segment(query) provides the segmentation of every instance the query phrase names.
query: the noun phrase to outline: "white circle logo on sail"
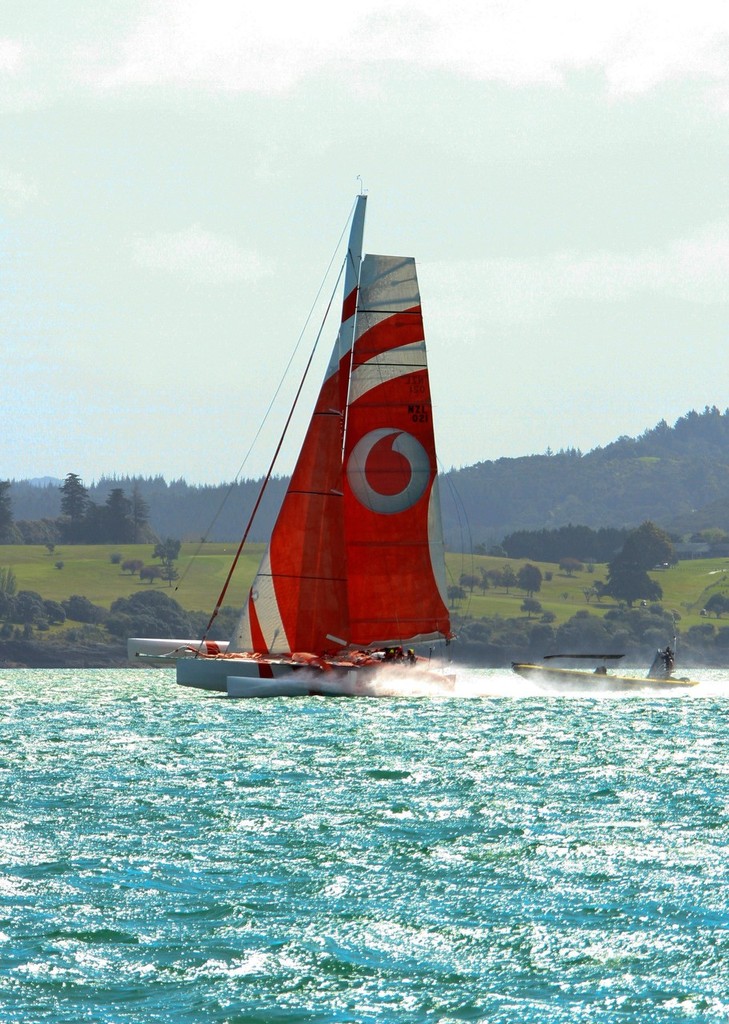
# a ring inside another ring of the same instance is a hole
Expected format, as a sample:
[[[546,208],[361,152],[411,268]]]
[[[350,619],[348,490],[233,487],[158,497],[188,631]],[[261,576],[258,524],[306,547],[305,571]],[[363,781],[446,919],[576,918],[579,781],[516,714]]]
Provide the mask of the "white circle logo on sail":
[[[361,504],[373,511],[385,514],[399,513],[415,505],[426,491],[430,478],[430,462],[428,454],[420,442],[412,435],[394,428],[379,428],[365,435],[355,446],[350,455],[347,467],[347,476],[352,491]]]

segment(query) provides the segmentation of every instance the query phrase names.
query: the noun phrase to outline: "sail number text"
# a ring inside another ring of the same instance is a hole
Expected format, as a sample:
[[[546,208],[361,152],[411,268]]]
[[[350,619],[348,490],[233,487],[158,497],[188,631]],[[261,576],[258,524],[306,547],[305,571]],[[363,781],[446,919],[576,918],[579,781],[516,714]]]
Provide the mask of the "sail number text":
[[[408,405],[408,413],[412,421],[416,423],[425,423],[429,422],[430,416],[429,406],[418,403],[413,403]]]

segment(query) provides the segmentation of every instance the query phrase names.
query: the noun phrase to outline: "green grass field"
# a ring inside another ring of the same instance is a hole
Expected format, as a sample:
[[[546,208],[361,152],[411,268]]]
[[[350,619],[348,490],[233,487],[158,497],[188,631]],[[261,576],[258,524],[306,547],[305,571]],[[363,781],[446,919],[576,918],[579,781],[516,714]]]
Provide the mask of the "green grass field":
[[[121,571],[120,565],[112,563],[111,555],[118,552],[124,560],[137,559],[154,566],[151,545],[60,545],[51,553],[42,546],[0,545],[0,568],[11,568],[16,576],[18,590],[36,590],[43,598],[59,601],[78,594],[107,609],[114,600],[153,587],[169,594],[186,610],[205,611],[212,610],[235,554],[236,544],[184,544],[177,565],[181,577],[170,586],[161,580],[150,584]],[[676,614],[683,630],[707,620],[699,615],[709,596],[718,590],[729,593],[729,559],[709,559],[682,562],[668,570],[652,573],[663,589],[662,606]],[[544,611],[553,611],[557,625],[583,609],[600,616],[614,606],[610,600],[586,599],[584,592],[597,580],[605,580],[606,566],[597,564],[592,574],[585,570],[569,577],[551,563],[536,563],[545,577],[537,597]],[[477,588],[464,600],[457,602],[454,612],[476,618],[497,615],[508,618],[525,616],[520,607],[525,595],[515,587],[507,594],[501,589],[489,589],[484,594]],[[480,575],[480,569],[500,569],[509,563],[516,573],[527,560],[447,554],[448,584],[458,584],[461,574]],[[225,604],[240,608],[263,552],[263,545],[251,545],[242,557],[230,588]]]
[[[681,561],[670,569],[649,573],[663,589],[662,606],[673,612],[683,631],[706,620],[700,613],[711,594],[717,591],[729,592],[729,558]],[[588,602],[584,592],[597,580],[606,581],[607,565],[595,565],[594,572],[582,571],[569,576],[552,563],[532,562],[537,565],[544,577],[540,591],[534,595],[544,610],[554,612],[556,625],[566,621],[578,611],[588,610],[593,614],[602,615],[616,605],[609,598],[599,602],[592,596]],[[520,608],[525,596],[523,591],[513,587],[508,595],[501,589],[490,589],[483,594],[478,587],[465,600],[457,602],[455,612],[474,618],[497,615],[508,618],[525,616]],[[480,576],[480,569],[501,569],[508,563],[517,572],[529,560],[497,558],[486,556],[465,556],[460,554],[446,556],[450,584],[458,584],[461,574]],[[552,574],[551,580],[545,579],[548,573]]]
[[[122,561],[138,559],[149,565],[160,565],[159,560],[152,559],[152,545],[58,545],[51,555],[45,547],[17,545],[0,546],[0,567],[12,569],[16,577],[18,590],[34,590],[45,599],[60,601],[74,595],[85,596],[94,604],[109,608],[115,599],[152,588],[166,592],[187,610],[204,611],[212,610],[233,560],[236,550],[236,544],[211,543],[201,546],[197,544],[183,544],[177,566],[179,577],[172,585],[158,580],[151,584],[140,580],[138,576],[122,572],[120,564],[112,564],[111,555],[121,553]],[[264,549],[264,545],[251,545],[241,559],[229,589],[226,604],[241,606]],[[64,563],[61,569],[55,567],[58,562]]]

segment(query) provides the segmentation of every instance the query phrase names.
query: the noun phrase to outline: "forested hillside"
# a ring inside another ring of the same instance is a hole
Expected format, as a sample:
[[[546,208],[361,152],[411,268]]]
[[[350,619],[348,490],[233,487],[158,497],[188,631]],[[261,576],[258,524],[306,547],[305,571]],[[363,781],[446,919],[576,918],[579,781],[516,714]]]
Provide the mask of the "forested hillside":
[[[571,523],[594,527],[632,528],[648,519],[669,530],[687,533],[714,526],[729,531],[729,412],[707,407],[702,413],[688,412],[671,427],[664,421],[636,438],[622,437],[611,444],[584,454],[575,449],[519,458],[503,458],[444,473],[440,488],[447,545],[454,550],[469,550],[479,545],[490,546],[516,530],[554,529]],[[145,478],[111,477],[85,483],[91,501],[102,507],[116,488],[129,497],[135,490],[149,507],[148,525],[157,536],[185,540],[238,541],[260,489],[260,481],[246,480],[231,485],[193,486],[182,480],[167,482],[161,477]],[[60,481],[40,485],[14,480],[7,491],[14,521],[55,520],[61,513]],[[266,540],[288,482],[281,477],[270,482],[250,539]]]
[[[148,523],[154,534],[161,538],[172,537],[187,541],[205,538],[210,541],[238,541],[242,535],[259,493],[262,481],[244,480],[236,483],[213,486],[195,486],[180,480],[166,482],[164,478],[110,477],[86,484],[89,500],[102,507],[114,489],[121,488],[128,497],[137,491],[149,507]],[[13,481],[8,489],[15,523],[22,521],[55,520],[61,513],[61,481],[36,485],[26,481]],[[250,536],[252,542],[266,540],[282,499],[287,481],[282,478],[273,478],[268,485]]]
[[[729,529],[729,412],[707,407],[702,413],[690,412],[671,427],[664,421],[637,438],[622,437],[611,444],[583,455],[578,450],[485,462],[446,474],[442,495],[446,535],[451,546],[460,546],[466,525],[474,544],[491,544],[514,530],[554,528],[571,523],[597,527],[633,527],[648,519],[668,529],[689,532],[711,526]]]

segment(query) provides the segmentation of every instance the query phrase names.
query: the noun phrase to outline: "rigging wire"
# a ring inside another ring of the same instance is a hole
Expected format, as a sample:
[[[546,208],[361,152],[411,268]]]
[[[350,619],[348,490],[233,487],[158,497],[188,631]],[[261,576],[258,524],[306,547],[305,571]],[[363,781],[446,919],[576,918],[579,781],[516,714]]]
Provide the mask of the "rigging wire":
[[[215,619],[219,612],[246,542],[251,528],[281,449],[300,397],[337,290],[343,270],[342,266],[336,281],[302,377],[268,470],[260,489],[259,494],[252,511],[230,568],[212,614],[205,629],[200,647],[204,643]],[[195,658],[201,649],[197,648]]]
[[[353,204],[333,251],[319,287],[298,336],[296,343],[263,417],[239,468],[221,500],[218,508],[190,558],[189,562],[175,587],[176,592],[184,581],[222,513],[235,488],[269,418],[291,369],[322,293],[354,213],[355,204]],[[342,274],[341,267],[323,319],[315,340],[314,347],[304,372],[304,380],[315,350]],[[260,495],[255,506],[257,510],[260,503]],[[284,433],[288,428],[290,417],[284,428]],[[298,401],[300,390],[294,400],[294,404]],[[246,529],[250,530],[251,521]]]
[[[475,564],[473,553],[473,541],[466,507],[462,497],[455,485],[452,472],[447,475],[443,470],[442,462],[437,461],[442,471],[439,475],[442,482],[443,481],[452,501],[461,539],[460,544],[462,556],[461,561],[462,576],[465,565],[464,555],[466,550],[471,552],[471,562],[472,576]],[[464,615],[469,615],[472,597],[472,590],[469,595]],[[450,570],[446,569],[454,587],[456,581]],[[467,543],[467,547],[464,546],[464,539]]]

